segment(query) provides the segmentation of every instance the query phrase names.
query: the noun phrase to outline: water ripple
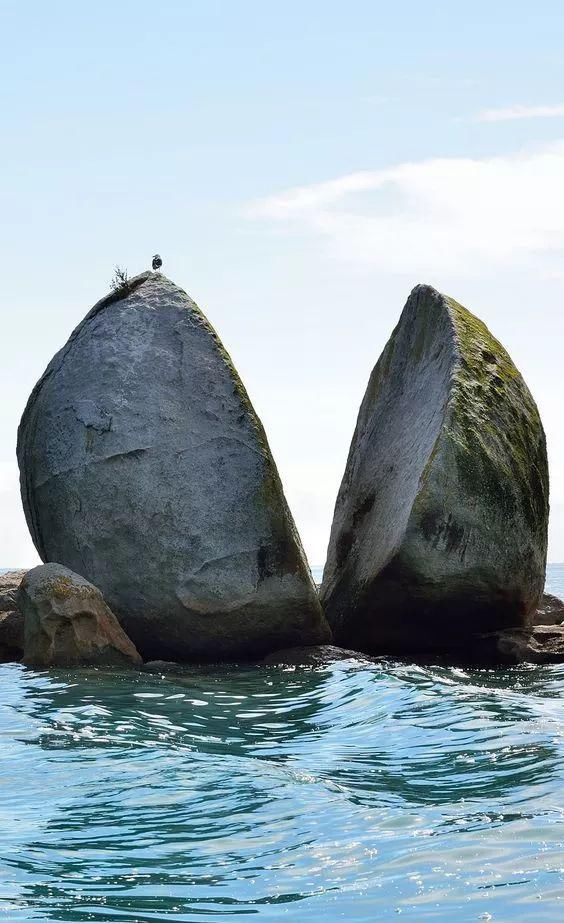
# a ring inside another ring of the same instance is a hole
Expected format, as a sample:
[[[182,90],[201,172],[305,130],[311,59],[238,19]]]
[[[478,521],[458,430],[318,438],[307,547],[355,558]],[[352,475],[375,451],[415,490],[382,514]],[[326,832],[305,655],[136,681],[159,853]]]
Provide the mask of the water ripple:
[[[0,911],[8,921],[207,921],[224,916],[315,921],[367,921],[406,918],[431,921],[502,920],[560,921],[564,899],[563,710],[564,668],[520,667],[497,671],[408,666],[388,661],[371,666],[360,660],[340,662],[329,668],[237,668],[193,671],[182,677],[96,671],[39,673],[12,664],[0,667],[1,752],[0,763]]]

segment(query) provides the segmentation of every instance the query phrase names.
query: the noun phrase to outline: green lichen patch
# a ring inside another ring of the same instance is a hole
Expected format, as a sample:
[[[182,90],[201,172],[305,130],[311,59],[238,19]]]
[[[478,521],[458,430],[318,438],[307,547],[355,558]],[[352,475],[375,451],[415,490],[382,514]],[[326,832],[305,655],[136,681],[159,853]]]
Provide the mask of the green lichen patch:
[[[49,595],[55,599],[61,601],[77,598],[89,598],[96,594],[93,588],[85,584],[81,585],[69,578],[64,576],[58,576],[49,582],[48,587]]]
[[[445,435],[455,443],[460,477],[471,493],[488,497],[509,516],[516,514],[519,505],[532,530],[540,533],[545,530],[548,511],[548,480],[545,438],[538,410],[528,388],[504,347],[490,332],[484,323],[451,298],[445,298],[454,328],[459,358],[454,370]]]

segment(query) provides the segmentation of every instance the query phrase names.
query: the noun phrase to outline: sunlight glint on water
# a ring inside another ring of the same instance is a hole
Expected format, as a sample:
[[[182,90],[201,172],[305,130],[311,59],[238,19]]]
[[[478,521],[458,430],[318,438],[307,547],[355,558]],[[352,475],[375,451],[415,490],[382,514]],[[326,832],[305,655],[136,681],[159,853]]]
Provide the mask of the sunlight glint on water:
[[[399,665],[391,661],[371,666],[358,661],[340,663],[329,669],[237,668],[194,670],[183,678],[97,671],[39,673],[14,665],[0,666],[0,806],[1,812],[0,917],[9,921],[210,921],[222,917],[306,921],[407,919],[434,921],[561,921],[564,917],[564,666],[469,671]],[[564,595],[564,565],[550,567],[547,589]]]

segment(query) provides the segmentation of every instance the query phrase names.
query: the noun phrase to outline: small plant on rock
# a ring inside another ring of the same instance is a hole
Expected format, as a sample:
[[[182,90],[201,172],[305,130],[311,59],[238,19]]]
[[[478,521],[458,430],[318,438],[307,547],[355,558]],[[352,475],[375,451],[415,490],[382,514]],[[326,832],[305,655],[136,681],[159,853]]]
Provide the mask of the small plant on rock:
[[[111,288],[114,293],[118,293],[128,288],[130,280],[126,269],[122,269],[119,265],[115,265],[114,275],[111,281]]]

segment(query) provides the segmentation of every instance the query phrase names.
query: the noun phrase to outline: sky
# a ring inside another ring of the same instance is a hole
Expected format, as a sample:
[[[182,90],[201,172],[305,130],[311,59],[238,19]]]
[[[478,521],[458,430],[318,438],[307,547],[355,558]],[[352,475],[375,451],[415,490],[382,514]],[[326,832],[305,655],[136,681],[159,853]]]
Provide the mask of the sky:
[[[3,268],[0,302],[2,341],[0,421],[0,566],[29,566],[38,562],[21,509],[15,453],[16,428],[30,391],[51,358],[94,302],[107,292],[116,263],[133,275],[148,268],[153,252],[163,255],[163,272],[192,295],[220,333],[262,419],[311,565],[323,565],[334,505],[358,410],[369,376],[415,283],[428,282],[478,314],[508,349],[539,405],[548,440],[551,483],[550,561],[564,561],[564,438],[561,407],[564,378],[564,6],[559,2],[400,2],[312,0],[202,0],[75,3],[0,0],[0,246]]]

